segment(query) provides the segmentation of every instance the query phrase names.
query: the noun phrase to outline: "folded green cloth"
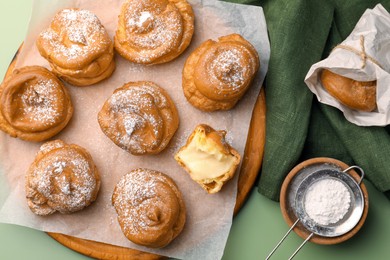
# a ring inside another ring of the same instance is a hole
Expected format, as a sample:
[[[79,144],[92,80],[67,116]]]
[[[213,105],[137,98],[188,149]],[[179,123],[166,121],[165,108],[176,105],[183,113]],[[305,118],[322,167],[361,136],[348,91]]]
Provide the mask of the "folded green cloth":
[[[267,109],[266,128],[266,141],[262,169],[258,185],[259,192],[274,200],[278,200],[282,183],[285,177],[294,166],[306,159],[317,157],[329,157],[341,160],[350,165],[358,165],[365,170],[366,177],[379,191],[384,192],[390,199],[390,127],[361,127],[348,122],[340,111],[335,108],[319,103],[304,83],[304,79],[311,65],[327,57],[332,49],[349,35],[364,12],[367,8],[372,8],[379,2],[371,0],[338,1],[322,0],[271,0],[267,1],[231,0],[231,2],[259,5],[263,7],[267,23],[271,46],[271,54],[268,73],[265,84]],[[390,11],[390,0],[380,1],[386,9]]]

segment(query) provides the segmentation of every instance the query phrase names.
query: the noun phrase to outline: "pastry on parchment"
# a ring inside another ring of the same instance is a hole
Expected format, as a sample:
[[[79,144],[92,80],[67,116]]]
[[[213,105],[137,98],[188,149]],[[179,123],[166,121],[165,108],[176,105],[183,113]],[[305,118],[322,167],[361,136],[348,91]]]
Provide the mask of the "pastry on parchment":
[[[241,158],[238,152],[225,141],[226,131],[217,131],[205,124],[202,124],[197,126],[188,139],[186,144],[175,154],[174,158],[189,174],[191,178],[210,194],[219,192],[224,184],[233,177],[239,165]]]
[[[75,144],[67,144],[60,140],[56,140],[47,142],[41,146],[37,154],[26,175],[26,196],[28,204],[32,212],[38,215],[44,216],[59,212],[63,214],[71,213],[82,210],[96,200],[100,186],[100,179],[98,171],[93,161],[91,156],[87,150]]]
[[[152,82],[148,81],[139,81],[137,82],[130,82],[115,90],[113,94],[104,104],[98,115],[98,121],[103,132],[109,138],[118,146],[134,155],[152,154],[156,154],[160,152],[166,147],[176,131],[179,124],[179,116],[175,105],[169,95],[164,89]]]
[[[180,191],[174,181],[168,176],[160,172],[154,170],[138,168],[132,171],[122,177],[115,187],[112,197],[112,203],[115,208],[118,215],[118,221],[125,236],[134,243],[148,247],[157,248],[165,247],[180,234],[184,227],[186,220],[186,207]]]
[[[191,5],[185,0],[127,0],[122,6],[119,18],[118,26],[114,40],[116,51],[126,59],[135,63],[148,64],[157,64],[169,62],[177,57],[187,48],[191,41],[194,30],[194,14]]]
[[[73,114],[73,108],[69,94],[63,83],[52,73],[44,67],[36,66],[28,66],[14,70],[12,74],[4,80],[0,87],[0,129],[10,135],[24,140],[37,142],[45,140],[52,137],[60,132],[67,125]]]
[[[203,43],[189,55],[185,63],[182,74],[182,85],[184,94],[188,101],[195,107],[204,111],[227,110],[232,109],[243,96],[250,86],[260,66],[259,56],[255,48],[246,40],[238,34],[232,34],[226,36],[220,37],[218,41],[208,40]]]
[[[99,82],[109,77],[115,69],[113,42],[109,36],[106,30],[96,15],[87,10],[77,9],[63,9],[55,15],[49,27],[40,34],[36,42],[37,47],[40,53],[49,63],[54,73],[69,83],[76,86],[88,86]]]
[[[352,109],[357,110],[368,112],[375,110],[377,106],[376,99],[376,81],[357,81],[337,74],[330,71],[331,70],[324,69],[321,74],[321,80],[323,87],[327,90],[329,94],[335,98],[341,103],[346,106]]]

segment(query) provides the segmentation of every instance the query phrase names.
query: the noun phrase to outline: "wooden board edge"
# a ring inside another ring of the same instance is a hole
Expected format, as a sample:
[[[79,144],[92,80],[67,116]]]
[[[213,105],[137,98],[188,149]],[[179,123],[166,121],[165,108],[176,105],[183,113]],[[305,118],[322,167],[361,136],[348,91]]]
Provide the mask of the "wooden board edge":
[[[87,256],[100,259],[104,259],[139,260],[159,260],[166,259],[168,258],[158,255],[144,252],[139,250],[112,245],[94,241],[79,238],[57,233],[48,232],[47,234],[58,242],[75,251]]]
[[[264,87],[262,87],[254,107],[250,124],[244,155],[243,161],[238,182],[236,204],[234,210],[234,215],[236,215],[242,207],[250,194],[255,182],[262,163],[266,136],[266,109],[265,92]]]

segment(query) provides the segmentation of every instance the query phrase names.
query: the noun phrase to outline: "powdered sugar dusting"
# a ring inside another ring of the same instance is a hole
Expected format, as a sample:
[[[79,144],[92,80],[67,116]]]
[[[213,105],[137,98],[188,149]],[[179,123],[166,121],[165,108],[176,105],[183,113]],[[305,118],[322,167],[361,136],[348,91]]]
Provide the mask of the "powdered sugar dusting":
[[[167,223],[160,222],[163,218],[161,215],[159,219],[154,219],[151,212],[156,211],[163,215],[164,207],[162,203],[167,201],[162,197],[169,196],[173,192],[169,190],[167,185],[161,186],[162,184],[166,182],[166,177],[152,170],[146,169],[137,169],[122,177],[116,186],[113,203],[114,206],[117,211],[120,221],[123,222],[123,228],[125,233],[129,233],[135,235],[140,232],[147,232],[147,228],[152,228],[154,233],[158,231],[154,228]]]
[[[58,90],[60,89],[60,95],[63,94],[61,89],[59,88],[57,83],[50,79],[40,79],[34,84],[28,85],[24,91],[20,96],[23,105],[19,108],[22,110],[22,114],[32,122],[38,122],[43,125],[49,126],[57,122],[62,115],[62,111],[60,110],[60,106],[64,101],[59,99],[58,95]]]
[[[50,141],[45,143],[40,146],[39,152],[44,153],[46,153],[50,151],[64,146],[66,144],[63,141],[59,140],[53,140],[55,141]]]
[[[64,213],[74,212],[83,208],[89,204],[93,198],[98,184],[95,175],[95,169],[83,155],[73,148],[65,149],[60,147],[42,158],[30,172],[29,181],[28,185],[37,192],[47,199],[47,203],[51,208]]]
[[[53,20],[53,21],[57,21],[58,25],[49,28],[41,33],[40,36],[44,43],[51,47],[52,53],[56,58],[65,57],[70,60],[79,58],[88,54],[98,52],[101,48],[105,49],[105,45],[109,44],[106,36],[107,34],[96,15],[87,10],[69,9],[64,9],[57,14]]]
[[[159,145],[160,145],[164,130],[164,121],[159,110],[168,107],[168,102],[165,96],[163,95],[153,87],[146,85],[141,86],[133,86],[130,88],[117,91],[112,95],[108,101],[109,102],[112,116],[121,120],[112,120],[113,122],[111,126],[112,130],[117,133],[116,139],[124,148],[135,150],[141,153],[145,151],[145,149],[150,149]],[[145,139],[145,135],[148,135],[149,139]],[[150,136],[154,137],[150,140]],[[124,129],[124,131],[119,130]]]
[[[139,52],[138,62],[150,62],[155,59],[171,52],[180,44],[183,33],[183,23],[181,15],[179,11],[174,4],[170,3],[166,5],[162,4],[153,3],[149,1],[129,1],[127,4],[124,17],[128,36],[125,44],[135,49]]]
[[[134,17],[129,18],[128,21],[128,26],[131,27],[146,27],[153,22],[154,19],[151,13],[146,11],[142,12],[140,14],[137,21]],[[147,23],[149,24],[146,24]]]
[[[62,173],[64,169],[66,166],[66,162],[62,161],[58,161],[53,163],[54,173],[58,174]]]
[[[133,134],[134,130],[138,129],[145,125],[145,120],[137,115],[133,114],[129,114],[124,117],[124,124],[125,130],[127,135],[130,136]]]
[[[244,75],[246,74],[247,68],[244,66],[242,66],[242,55],[241,51],[235,48],[225,50],[221,51],[211,62],[209,66],[209,74],[212,78],[213,82],[217,83],[216,86],[223,88],[227,85],[234,90],[241,87],[245,81]]]

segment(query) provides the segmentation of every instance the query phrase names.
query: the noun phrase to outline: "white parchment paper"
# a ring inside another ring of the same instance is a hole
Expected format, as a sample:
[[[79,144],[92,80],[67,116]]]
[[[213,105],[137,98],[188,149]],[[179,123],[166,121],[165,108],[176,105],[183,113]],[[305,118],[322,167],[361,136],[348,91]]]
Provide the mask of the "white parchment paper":
[[[378,4],[374,9],[367,9],[358,22],[352,32],[340,45],[352,47],[358,54],[342,48],[335,48],[329,57],[313,65],[306,76],[305,82],[309,88],[317,97],[320,102],[333,106],[341,110],[347,120],[357,125],[366,126],[384,126],[390,124],[390,15],[382,5]],[[364,112],[351,109],[343,105],[330,95],[323,87],[320,80],[320,76],[323,69],[328,69],[337,74],[360,81],[368,81],[377,80],[377,110],[370,112]],[[366,55],[373,58],[374,62],[366,59],[364,68],[362,65],[364,61],[360,55],[363,51],[361,41],[361,35],[364,39],[364,51]]]
[[[235,204],[237,181],[237,175],[217,194],[209,195],[199,185],[192,181],[188,175],[174,160],[173,155],[184,143],[197,124],[206,123],[217,129],[224,129],[228,131],[227,140],[243,155],[252,111],[267,70],[270,50],[263,10],[259,7],[232,4],[209,0],[191,0],[196,17],[194,37],[188,49],[178,58],[170,63],[154,66],[146,66],[134,64],[116,55],[117,69],[109,79],[93,86],[80,88],[67,85],[76,111],[68,126],[53,139],[61,139],[68,143],[75,143],[84,147],[90,152],[101,174],[102,184],[97,201],[82,211],[68,215],[55,214],[47,217],[36,216],[28,208],[25,197],[24,176],[41,143],[31,143],[10,137],[0,132],[0,155],[1,161],[0,190],[0,221],[29,227],[44,231],[61,233],[77,237],[136,249],[182,259],[218,259],[222,256],[232,222],[233,209]],[[205,40],[225,35],[239,32],[256,47],[261,59],[261,69],[249,91],[232,111],[206,113],[193,108],[186,100],[182,92],[181,81],[181,72],[185,61],[189,54]],[[124,237],[117,222],[115,210],[111,205],[111,197],[115,185],[122,175],[137,167],[145,167],[161,171],[172,177],[182,191],[187,208],[187,223],[182,233],[168,247],[161,249],[151,249],[133,244]],[[121,87],[125,82],[147,80],[153,81],[167,90],[178,108],[180,119],[180,126],[169,146],[160,155],[148,156],[134,156],[119,148],[102,133],[97,121],[97,115],[103,104],[116,88]],[[35,0],[27,38],[25,40],[23,49],[18,58],[17,67],[29,65],[41,65],[49,68],[49,64],[38,53],[35,43],[38,34],[48,26],[55,13],[61,9],[73,7],[88,9],[96,14],[112,37],[115,33],[119,11],[122,1],[116,0],[75,0],[71,1]]]

